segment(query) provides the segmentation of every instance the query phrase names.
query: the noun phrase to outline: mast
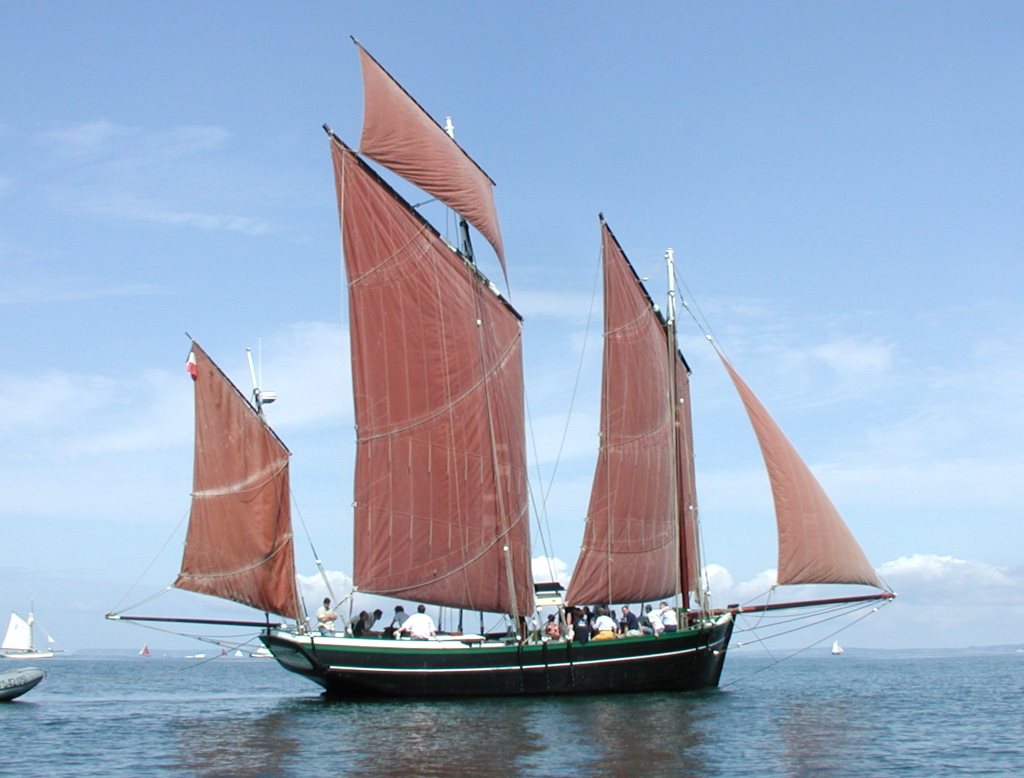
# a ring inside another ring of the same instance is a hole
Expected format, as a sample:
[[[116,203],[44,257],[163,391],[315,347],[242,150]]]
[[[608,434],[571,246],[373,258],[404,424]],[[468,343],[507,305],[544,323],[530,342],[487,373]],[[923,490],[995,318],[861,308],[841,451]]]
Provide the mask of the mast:
[[[672,417],[676,426],[672,452],[675,459],[673,466],[673,505],[675,524],[677,528],[679,588],[684,608],[688,608],[689,589],[691,585],[696,593],[698,610],[704,614],[710,607],[700,553],[700,531],[698,519],[695,481],[693,471],[692,427],[688,385],[684,384],[687,368],[678,348],[677,335],[677,298],[674,250],[669,247],[665,253],[668,280],[667,287],[668,305],[666,325],[670,371],[672,378],[669,388]]]
[[[676,328],[676,303],[674,261],[674,253],[672,248],[668,248],[665,253],[665,257],[668,279],[666,332],[668,369],[668,398],[670,417],[676,429],[678,415],[678,389],[675,378],[677,343]],[[680,486],[679,481],[679,466],[680,458],[678,434],[673,433],[673,444],[670,449],[671,464],[670,493],[670,500],[676,547],[674,570],[675,574],[676,590],[682,598],[684,609],[688,606],[688,592],[682,591],[682,563],[684,552],[683,532],[679,507]]]
[[[688,433],[688,423],[679,424],[669,395],[674,381],[681,387],[677,396],[685,396],[686,369],[681,357],[676,355],[667,333],[666,322],[602,216],[600,220],[604,282],[604,334],[600,434],[600,443],[583,540],[566,599],[569,604],[632,603],[671,598],[684,588],[689,571],[680,569],[679,501],[683,487],[673,485],[681,476],[673,471],[678,459],[674,452],[678,435]]]
[[[474,255],[470,235],[468,222],[464,216],[456,211],[460,233],[460,248],[461,252],[468,262],[475,264]],[[444,128],[445,131],[454,142],[455,139],[455,128],[451,116],[446,116]]]
[[[533,589],[530,568],[520,317],[475,265],[453,249],[434,227],[373,171],[366,162],[325,126],[330,139],[348,290],[357,444],[354,486],[354,584],[360,591],[444,606],[523,616],[532,612]],[[363,153],[434,195],[461,214],[465,191],[444,186],[455,162],[479,185],[484,175],[443,130],[361,49],[369,115],[364,118]],[[397,126],[409,141],[390,145],[377,131]],[[379,113],[386,102],[387,120]],[[437,159],[425,152],[439,150]]]

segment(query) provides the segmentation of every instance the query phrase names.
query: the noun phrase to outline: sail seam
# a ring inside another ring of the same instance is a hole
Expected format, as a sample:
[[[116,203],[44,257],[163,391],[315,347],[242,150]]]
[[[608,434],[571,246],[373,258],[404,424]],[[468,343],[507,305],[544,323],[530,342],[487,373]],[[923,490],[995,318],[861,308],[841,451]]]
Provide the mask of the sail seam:
[[[263,486],[286,468],[289,460],[285,458],[275,466],[268,467],[241,482],[228,486],[206,489],[193,492],[193,498],[202,498],[224,496],[254,490]]]
[[[271,561],[282,551],[291,545],[293,534],[290,532],[286,535],[281,536],[281,541],[265,556],[260,560],[248,566],[229,571],[217,573],[196,573],[181,571],[178,578],[182,579],[203,580],[209,579],[225,578],[244,574],[256,570]]]
[[[511,522],[508,528],[489,542],[474,556],[466,561],[461,565],[441,575],[421,583],[415,583],[408,585],[390,588],[365,589],[361,591],[384,595],[388,595],[397,592],[403,592],[425,587],[447,579],[454,575],[458,574],[470,567],[489,552],[498,543],[503,541],[522,520],[528,512],[526,505],[517,517]]]
[[[501,353],[500,358],[496,360],[491,370],[486,373],[481,379],[470,386],[458,397],[433,413],[413,421],[403,426],[393,428],[383,432],[361,436],[358,442],[365,442],[382,439],[400,434],[424,425],[444,414],[449,413],[469,398],[482,385],[488,382],[491,377],[502,370],[520,342],[521,336],[518,335],[509,342],[508,347]]]

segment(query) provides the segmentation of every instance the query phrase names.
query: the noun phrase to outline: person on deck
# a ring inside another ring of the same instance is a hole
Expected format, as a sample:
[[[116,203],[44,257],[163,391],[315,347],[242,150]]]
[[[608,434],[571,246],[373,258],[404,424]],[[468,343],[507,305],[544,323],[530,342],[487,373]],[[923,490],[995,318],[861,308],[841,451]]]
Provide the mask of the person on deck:
[[[376,624],[382,618],[383,614],[382,610],[378,609],[375,609],[372,614],[367,616],[363,624],[363,636],[378,636],[382,633],[373,629]]]
[[[394,610],[394,615],[389,626],[385,628],[383,633],[385,637],[395,637],[398,631],[406,621],[408,617],[402,605],[397,605]]]
[[[433,620],[426,612],[425,605],[421,604],[417,606],[417,612],[407,618],[401,626],[395,630],[396,637],[404,633],[410,635],[413,639],[426,640],[432,639],[436,633],[436,626]]]
[[[358,617],[350,623],[351,633],[353,637],[361,637],[365,636],[365,627],[370,615],[365,611],[361,611]]]
[[[549,614],[544,629],[544,634],[547,640],[559,640],[561,637],[561,629],[555,614]]]
[[[621,609],[620,630],[621,635],[626,636],[637,636],[642,634],[637,616],[631,611],[628,605],[624,605]]]
[[[617,636],[617,626],[613,618],[608,614],[608,610],[602,606],[598,611],[598,615],[594,623],[594,629],[596,634],[592,637],[594,641],[613,639]]]
[[[665,601],[660,603],[661,619],[666,633],[673,633],[678,631],[678,615],[674,607],[669,606]]]
[[[317,627],[322,635],[333,635],[335,630],[335,622],[337,618],[337,614],[331,609],[331,602],[330,598],[324,598],[322,607],[317,610]]]
[[[660,636],[664,629],[664,626],[661,615],[661,610],[654,610],[651,604],[646,605],[646,610],[645,614],[650,624],[651,630],[655,637]]]
[[[590,615],[589,608],[585,606],[577,611],[573,627],[575,640],[582,644],[588,642],[591,634]]]

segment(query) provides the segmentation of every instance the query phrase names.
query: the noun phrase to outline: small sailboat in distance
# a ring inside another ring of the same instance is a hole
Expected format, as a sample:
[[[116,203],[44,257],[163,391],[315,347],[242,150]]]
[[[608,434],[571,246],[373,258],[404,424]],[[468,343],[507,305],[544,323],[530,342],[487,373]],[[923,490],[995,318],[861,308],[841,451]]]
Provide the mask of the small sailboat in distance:
[[[844,652],[844,650],[837,639],[833,644],[831,650],[831,654],[834,656],[842,655]]]
[[[7,631],[0,646],[0,656],[9,659],[43,659],[52,658],[58,649],[53,648],[55,640],[38,626],[35,619],[34,606],[29,612],[27,618],[23,618],[16,613],[11,613]],[[35,643],[37,629],[46,634],[47,648],[37,647]]]
[[[143,645],[138,654],[139,656],[144,657],[151,657],[151,652],[148,645]]]

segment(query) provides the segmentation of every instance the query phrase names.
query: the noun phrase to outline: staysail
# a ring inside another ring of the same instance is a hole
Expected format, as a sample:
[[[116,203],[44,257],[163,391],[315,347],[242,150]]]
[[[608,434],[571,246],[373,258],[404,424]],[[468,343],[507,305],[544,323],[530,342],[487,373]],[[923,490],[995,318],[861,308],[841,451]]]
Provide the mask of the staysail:
[[[191,514],[181,568],[175,587],[235,601],[272,613],[295,619],[302,619],[296,584],[290,508],[289,451],[241,393],[194,341],[188,362],[195,384],[195,456]]]
[[[347,276],[357,438],[354,523],[354,585],[361,591],[458,608],[524,615],[533,609],[533,589],[530,565],[520,318],[488,281],[332,133],[331,142]]]
[[[778,584],[838,583],[867,585],[887,590],[854,537],[818,481],[795,449],[755,395],[720,351],[719,355],[743,402],[759,443],[769,476],[775,506],[778,534]]]
[[[608,226],[602,221],[602,250],[604,273],[604,345],[600,431],[601,440],[582,549],[566,598],[570,604],[641,602],[689,591],[695,579],[694,527],[695,497],[692,456],[692,433],[687,369],[674,344],[669,342],[667,329],[633,268]]]
[[[364,83],[364,116],[359,151],[415,184],[453,209],[480,231],[493,247],[505,273],[505,257],[493,192],[493,181],[446,132],[358,42]]]

